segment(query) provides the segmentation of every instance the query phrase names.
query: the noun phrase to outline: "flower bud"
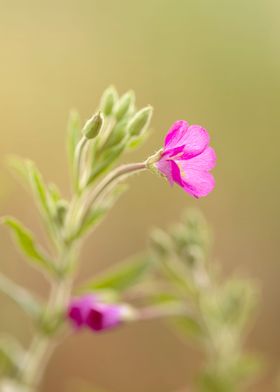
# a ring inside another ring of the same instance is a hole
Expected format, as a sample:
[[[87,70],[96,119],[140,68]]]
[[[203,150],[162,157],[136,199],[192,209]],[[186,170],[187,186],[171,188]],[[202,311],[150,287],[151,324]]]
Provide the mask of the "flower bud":
[[[108,138],[105,145],[107,149],[124,143],[128,136],[128,133],[126,129],[127,127],[127,122],[125,121],[121,121],[116,124]]]
[[[100,109],[105,116],[109,116],[113,111],[113,110],[118,98],[118,95],[116,89],[112,86],[111,86],[105,90],[101,98],[100,105]]]
[[[89,119],[85,124],[82,131],[83,135],[88,139],[92,139],[96,137],[101,129],[103,124],[103,120],[102,116],[100,112],[98,112]]]
[[[86,324],[86,320],[89,312],[91,308],[96,301],[96,297],[93,295],[84,295],[84,296],[77,298],[72,299],[72,300],[68,308],[67,316],[70,320],[75,328],[78,329],[85,326]]]
[[[56,209],[56,219],[59,225],[62,226],[63,226],[64,222],[65,222],[65,218],[69,208],[69,204],[64,200],[60,200],[57,202]]]
[[[115,116],[117,120],[121,120],[127,113],[129,110],[134,104],[135,98],[134,93],[133,91],[129,91],[123,95],[119,100],[116,105],[115,112]]]
[[[67,316],[77,330],[86,327],[87,327],[96,332],[106,330],[114,327],[125,321],[130,321],[135,320],[137,313],[133,308],[125,304],[110,304],[102,302],[101,298],[92,294],[88,294],[78,298],[74,298],[71,302],[68,308]]]
[[[138,136],[144,133],[149,126],[150,124],[153,111],[153,108],[150,106],[146,106],[148,107],[143,108],[136,113],[130,121],[127,128],[128,132],[131,136]]]
[[[118,325],[122,322],[122,307],[118,305],[114,305],[101,303],[96,303],[90,310],[87,317],[86,323],[89,328],[96,332],[105,330],[109,329]]]

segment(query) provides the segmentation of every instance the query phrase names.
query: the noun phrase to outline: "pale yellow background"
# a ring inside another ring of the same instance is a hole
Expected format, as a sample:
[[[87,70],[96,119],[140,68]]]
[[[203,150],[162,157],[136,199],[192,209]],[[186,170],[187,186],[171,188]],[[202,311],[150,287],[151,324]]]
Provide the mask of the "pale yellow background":
[[[205,200],[194,201],[180,189],[172,189],[163,181],[146,173],[131,181],[131,190],[125,195],[93,237],[88,240],[83,252],[80,282],[106,266],[117,262],[145,246],[149,228],[156,225],[165,226],[179,217],[181,210],[190,205],[200,206],[213,226],[216,239],[214,255],[222,264],[226,275],[236,270],[239,275],[253,277],[263,285],[262,304],[247,346],[270,358],[266,380],[257,390],[268,391],[280,363],[279,322],[280,269],[279,256],[279,212],[280,72],[280,25],[279,21],[280,3],[276,0],[174,0],[110,1],[84,0],[78,1],[0,0],[0,73],[1,153],[0,190],[1,214],[15,214],[43,238],[39,219],[30,199],[9,173],[4,164],[5,155],[15,153],[35,160],[48,180],[55,181],[68,194],[68,179],[64,144],[66,123],[69,109],[76,107],[85,119],[93,112],[103,89],[112,82],[122,92],[130,88],[136,89],[138,106],[150,103],[156,108],[153,123],[154,131],[148,143],[139,151],[125,157],[125,161],[142,159],[159,148],[165,132],[173,121],[182,119],[201,124],[209,130],[218,156],[218,164],[215,173],[217,184],[215,191]],[[190,346],[185,346],[159,321],[124,328],[112,333],[96,336],[88,334],[78,335],[63,344],[54,355],[45,378],[43,392],[76,391],[77,379],[81,378],[91,384],[112,392],[173,392],[189,384],[201,358]],[[45,282],[36,271],[31,270],[15,250],[6,231],[1,229],[0,243],[1,255],[1,271],[44,296],[47,289]],[[31,325],[12,302],[1,296],[0,329],[17,335],[26,344],[32,333]]]

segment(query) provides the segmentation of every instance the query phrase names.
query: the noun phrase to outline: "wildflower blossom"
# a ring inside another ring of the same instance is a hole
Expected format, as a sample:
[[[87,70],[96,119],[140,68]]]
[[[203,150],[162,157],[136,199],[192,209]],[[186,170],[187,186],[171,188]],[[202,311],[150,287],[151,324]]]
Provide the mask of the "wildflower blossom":
[[[92,295],[85,295],[78,298],[74,298],[71,302],[68,308],[67,315],[68,318],[76,329],[88,328],[94,331],[103,331],[118,325],[124,320],[129,318],[130,314],[129,308],[125,305],[102,303],[96,296]]]
[[[212,191],[215,185],[215,181],[212,175],[209,171],[214,168],[216,161],[216,155],[214,150],[209,145],[210,139],[207,131],[199,125],[190,125],[185,121],[181,120],[174,123],[168,132],[165,138],[164,147],[155,165],[159,172],[165,176],[171,185],[175,182],[180,186],[188,193],[197,198],[205,196]]]
[[[122,322],[122,307],[117,305],[99,303],[95,303],[91,308],[88,313],[86,323],[88,327],[94,331],[100,331],[109,329],[118,325]]]
[[[75,328],[79,329],[85,326],[86,326],[86,321],[90,310],[96,301],[96,297],[92,295],[84,295],[84,296],[77,298],[72,299],[72,300],[68,308],[67,316],[71,321]]]

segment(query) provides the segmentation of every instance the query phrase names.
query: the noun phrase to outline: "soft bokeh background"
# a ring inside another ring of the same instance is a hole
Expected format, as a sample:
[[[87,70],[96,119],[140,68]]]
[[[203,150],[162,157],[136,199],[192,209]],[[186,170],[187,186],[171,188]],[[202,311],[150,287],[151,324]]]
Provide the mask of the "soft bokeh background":
[[[68,110],[76,106],[84,119],[92,113],[104,88],[113,82],[121,92],[132,87],[136,92],[139,106],[150,103],[155,107],[154,132],[143,149],[124,159],[129,160],[142,159],[159,147],[167,128],[174,120],[182,118],[204,125],[211,133],[218,156],[218,165],[215,171],[217,182],[216,190],[205,200],[194,201],[179,189],[172,189],[163,181],[146,173],[131,181],[131,190],[125,195],[93,237],[88,240],[82,256],[81,280],[145,247],[148,229],[154,225],[166,226],[179,217],[181,210],[190,205],[197,205],[203,210],[214,229],[216,239],[214,255],[222,264],[226,275],[233,272],[260,280],[263,289],[262,302],[255,326],[249,338],[248,347],[269,357],[266,379],[254,391],[268,391],[280,362],[279,323],[280,268],[279,257],[279,207],[280,79],[280,26],[279,21],[280,3],[276,0],[144,0],[137,2],[125,0],[113,1],[82,0],[38,1],[0,0],[0,43],[1,51],[0,72],[1,152],[0,190],[1,214],[14,213],[30,227],[42,234],[40,222],[30,199],[10,174],[4,163],[5,156],[12,152],[35,160],[47,179],[56,182],[68,193],[68,181],[64,142]],[[74,391],[79,378],[102,389],[117,392],[173,392],[188,384],[200,362],[199,356],[191,347],[185,346],[159,321],[120,329],[114,333],[97,336],[86,334],[74,336],[59,348],[52,359],[45,378],[43,391]],[[1,228],[1,270],[16,280],[42,294],[46,293],[47,285],[37,272],[30,269],[15,250],[6,231]],[[11,301],[1,297],[1,330],[15,334],[26,343],[32,334],[31,325]]]

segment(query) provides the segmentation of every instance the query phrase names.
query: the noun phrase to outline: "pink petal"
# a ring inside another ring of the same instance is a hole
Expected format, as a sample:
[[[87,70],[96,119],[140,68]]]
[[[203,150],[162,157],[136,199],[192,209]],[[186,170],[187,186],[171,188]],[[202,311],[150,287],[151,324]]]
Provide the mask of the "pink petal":
[[[209,144],[210,140],[208,132],[205,129],[198,125],[192,125],[188,127],[187,131],[180,140],[179,143],[180,145],[184,145],[184,158],[182,159],[188,159],[198,155],[202,153]]]
[[[95,304],[90,310],[86,322],[87,326],[91,329],[96,332],[106,330],[116,326],[121,323],[122,319],[122,311],[121,307],[117,305],[101,304]]]
[[[204,171],[193,170],[187,169],[189,170],[185,173],[184,182],[184,190],[193,196],[197,198],[199,198],[208,195],[213,189],[215,185],[215,181],[214,178],[210,172]]]
[[[167,149],[173,148],[178,146],[178,143],[182,137],[186,132],[189,126],[187,122],[183,120],[179,120],[174,123],[169,130],[165,138],[164,146]]]
[[[196,156],[186,160],[181,160],[185,155],[179,158],[180,162],[180,166],[183,170],[184,172],[188,173],[188,170],[192,169],[194,170],[205,171],[209,171],[215,167],[216,161],[216,155],[214,149],[211,147],[207,147],[201,154],[197,155]]]
[[[182,186],[184,185],[183,180],[181,175],[181,171],[179,167],[176,162],[172,160],[171,163],[171,172],[172,180],[178,184],[178,185]]]
[[[170,184],[171,185],[175,184],[173,183],[175,182],[180,185],[183,186],[180,170],[178,166],[175,161],[171,160],[167,160],[163,158],[159,161],[156,164],[157,169],[166,177]]]
[[[67,315],[68,317],[71,321],[74,326],[78,329],[84,326],[89,311],[93,305],[96,301],[96,296],[89,294],[91,295],[85,295],[81,297],[72,299],[68,307]]]
[[[171,161],[166,160],[163,158],[164,159],[160,159],[156,164],[157,169],[166,177],[170,184],[171,185],[173,185],[174,181],[173,182],[172,172]]]

